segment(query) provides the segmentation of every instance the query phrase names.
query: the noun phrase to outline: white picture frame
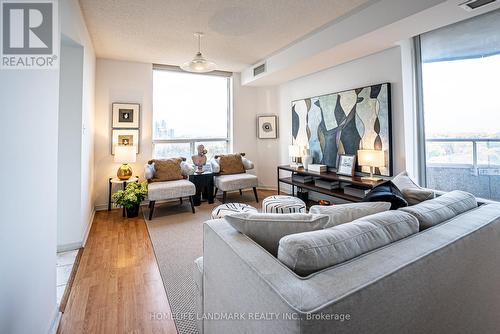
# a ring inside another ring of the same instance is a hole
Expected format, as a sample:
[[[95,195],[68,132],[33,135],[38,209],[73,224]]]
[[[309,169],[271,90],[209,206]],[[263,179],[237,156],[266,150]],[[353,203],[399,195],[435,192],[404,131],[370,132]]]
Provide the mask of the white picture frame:
[[[111,154],[114,156],[115,146],[120,145],[131,145],[135,146],[137,155],[139,153],[140,137],[139,129],[112,129],[112,133]]]
[[[123,128],[138,129],[140,122],[140,104],[136,103],[112,103],[112,128]]]
[[[356,155],[339,155],[337,166],[337,172],[335,172],[339,175],[349,176],[353,176],[356,162]]]
[[[257,117],[257,134],[259,139],[274,139],[278,138],[278,123],[276,115],[262,115]]]

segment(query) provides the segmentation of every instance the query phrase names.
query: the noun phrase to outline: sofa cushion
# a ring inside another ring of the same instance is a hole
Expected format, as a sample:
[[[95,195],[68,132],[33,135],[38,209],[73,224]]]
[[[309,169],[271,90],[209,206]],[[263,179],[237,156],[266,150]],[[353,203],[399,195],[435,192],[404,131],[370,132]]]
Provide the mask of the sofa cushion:
[[[245,189],[255,187],[258,185],[258,180],[256,176],[248,173],[242,173],[244,174],[221,175],[214,178],[215,185],[219,190],[224,191],[229,191],[241,189]]]
[[[329,218],[325,215],[317,215],[301,213],[280,214],[262,213],[240,213],[225,217],[226,221],[237,230],[250,238],[260,245],[269,252],[275,256],[277,255],[279,240],[286,235],[303,232],[316,230],[324,228],[328,222]]]
[[[391,203],[390,210],[395,210],[399,208],[407,206],[408,204],[399,189],[391,181],[387,181],[381,184],[380,184],[375,187],[367,194],[363,200],[363,202],[387,202]]]
[[[420,188],[406,188],[400,191],[402,192],[404,198],[408,203],[409,206],[415,205],[427,200],[435,198],[435,193],[434,191],[430,189]]]
[[[476,199],[472,194],[462,191],[455,190],[438,197],[410,207],[402,208],[400,210],[407,212],[415,216],[418,220],[420,224],[420,231],[436,225],[452,218],[460,214],[477,207],[477,203]]]
[[[352,222],[317,231],[289,235],[282,238],[279,243],[278,259],[296,273],[302,276],[306,276],[322,269],[330,267],[354,258],[362,254],[384,246],[418,232],[418,220],[410,214],[400,211],[387,211],[361,218]]]
[[[389,210],[391,206],[391,203],[385,202],[369,202],[367,203],[353,203],[328,206],[315,205],[310,208],[309,213],[316,214],[324,214],[329,216],[329,222],[327,227],[331,227],[342,224],[347,223],[362,217]]]
[[[152,160],[147,163],[151,164],[154,163],[154,173],[153,178],[150,179],[151,182],[160,182],[178,180],[184,179],[183,178],[181,167],[182,158],[172,158],[168,159],[158,159]]]
[[[162,182],[153,182],[148,185],[148,199],[153,201],[158,200],[163,200],[184,197],[190,196],[194,195],[196,191],[195,186],[192,182],[183,179],[181,180],[170,181]]]
[[[245,173],[245,168],[242,161],[242,157],[241,155],[237,153],[238,154],[233,154],[221,155],[219,158],[220,171],[218,172],[222,175],[225,175]]]

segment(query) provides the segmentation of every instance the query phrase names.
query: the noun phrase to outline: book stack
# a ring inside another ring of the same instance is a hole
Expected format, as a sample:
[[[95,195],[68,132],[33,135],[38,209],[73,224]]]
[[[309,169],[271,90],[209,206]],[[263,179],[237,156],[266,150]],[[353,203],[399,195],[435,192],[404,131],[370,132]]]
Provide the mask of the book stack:
[[[338,181],[331,181],[320,179],[315,179],[315,186],[326,189],[331,190],[338,189],[339,187],[340,186]]]
[[[328,169],[326,165],[316,164],[309,164],[308,167],[308,171],[316,172],[318,173],[327,172]]]
[[[359,198],[363,198],[372,190],[360,186],[352,185],[348,185],[344,187],[344,194],[350,195]]]
[[[313,177],[312,176],[296,174],[292,176],[292,180],[295,182],[304,183],[308,183],[313,181]]]

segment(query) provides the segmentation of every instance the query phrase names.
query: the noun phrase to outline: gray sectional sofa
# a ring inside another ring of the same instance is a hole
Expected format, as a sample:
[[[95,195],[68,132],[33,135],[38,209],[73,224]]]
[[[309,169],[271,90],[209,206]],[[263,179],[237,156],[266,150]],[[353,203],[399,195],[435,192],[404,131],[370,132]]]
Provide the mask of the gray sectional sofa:
[[[206,221],[204,225],[204,255],[195,264],[195,278],[198,291],[198,309],[200,330],[205,333],[372,333],[498,333],[500,326],[500,204],[486,204],[478,206],[465,194],[435,198],[398,211],[388,211],[386,215],[413,215],[420,223],[420,231],[337,264],[305,276],[300,276],[249,237],[239,232],[224,219]],[[318,231],[305,233],[322,234]]]

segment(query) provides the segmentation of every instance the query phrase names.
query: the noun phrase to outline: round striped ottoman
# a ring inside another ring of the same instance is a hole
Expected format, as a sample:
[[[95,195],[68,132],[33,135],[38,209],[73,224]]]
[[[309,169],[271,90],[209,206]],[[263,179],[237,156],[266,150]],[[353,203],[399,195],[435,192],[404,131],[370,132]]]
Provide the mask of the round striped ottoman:
[[[265,198],[262,203],[262,212],[267,213],[306,213],[306,204],[300,199],[296,197],[283,195],[276,195],[274,196],[270,196]]]
[[[259,211],[255,208],[247,204],[239,203],[227,203],[218,206],[211,212],[212,219],[216,219],[225,217],[225,216],[238,213],[249,212],[257,212]]]

